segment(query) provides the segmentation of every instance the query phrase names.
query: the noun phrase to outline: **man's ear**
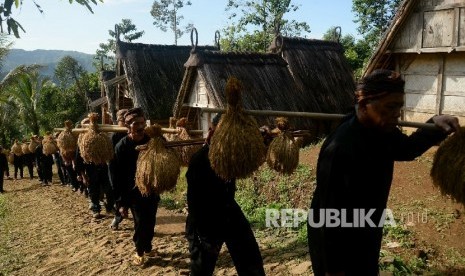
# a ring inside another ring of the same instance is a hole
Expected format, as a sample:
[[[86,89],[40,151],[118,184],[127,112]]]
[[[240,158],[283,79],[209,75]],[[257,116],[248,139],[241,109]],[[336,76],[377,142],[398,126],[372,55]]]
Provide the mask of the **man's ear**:
[[[366,113],[367,109],[367,107],[368,101],[363,100],[357,104],[358,108],[357,106],[359,112],[364,113]]]

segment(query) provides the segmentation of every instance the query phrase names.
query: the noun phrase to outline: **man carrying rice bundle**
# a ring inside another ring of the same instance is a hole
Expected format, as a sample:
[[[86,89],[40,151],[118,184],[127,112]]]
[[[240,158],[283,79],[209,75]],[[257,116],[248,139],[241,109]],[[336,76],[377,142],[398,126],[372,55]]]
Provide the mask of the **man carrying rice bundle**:
[[[234,198],[236,187],[235,179],[225,180],[219,177],[212,168],[209,157],[210,142],[221,116],[217,115],[213,120],[204,146],[192,156],[186,175],[188,185],[187,200],[189,213],[186,222],[186,235],[189,242],[189,249],[191,257],[190,271],[192,276],[201,275],[212,275],[223,243],[227,245],[238,274],[247,276],[264,275],[263,263],[259,248],[249,223]]]
[[[317,186],[314,193],[308,218],[308,239],[313,271],[316,276],[323,275],[378,275],[378,262],[382,238],[383,225],[387,216],[386,209],[393,173],[394,161],[410,161],[422,154],[432,146],[445,139],[447,135],[459,129],[458,119],[448,115],[435,116],[428,121],[436,125],[437,129],[420,129],[409,136],[405,135],[396,127],[404,102],[404,81],[397,72],[386,70],[376,70],[364,78],[358,85],[355,94],[356,99],[355,112],[346,117],[334,132],[327,137],[320,151],[317,167]]]
[[[110,161],[108,168],[109,179],[113,195],[114,193],[115,195],[115,183],[114,185],[115,180],[113,178],[115,175],[115,164],[114,159]],[[119,224],[123,220],[123,216],[122,215],[119,211],[117,207],[115,211],[115,216],[110,225],[110,228],[114,230],[118,230],[119,228]],[[125,132],[116,132],[112,134],[111,139],[114,150],[116,145],[123,137],[124,137],[128,134]],[[125,114],[127,113],[128,109],[120,109],[117,113],[117,124],[118,126],[125,127],[124,118]]]
[[[144,132],[146,122],[144,114],[141,108],[133,108],[128,110],[124,117],[125,126],[128,128],[128,134],[117,143],[115,148],[114,165],[115,166],[113,179],[117,205],[124,217],[128,216],[128,209],[130,209],[134,219],[134,232],[133,239],[136,249],[136,253],[133,258],[133,265],[143,265],[145,261],[145,256],[153,256],[155,252],[152,247],[152,243],[156,221],[156,215],[160,198],[158,194],[152,192],[146,196],[143,196],[135,184],[135,178],[137,161],[139,153],[136,149],[137,146],[147,144],[150,138]]]

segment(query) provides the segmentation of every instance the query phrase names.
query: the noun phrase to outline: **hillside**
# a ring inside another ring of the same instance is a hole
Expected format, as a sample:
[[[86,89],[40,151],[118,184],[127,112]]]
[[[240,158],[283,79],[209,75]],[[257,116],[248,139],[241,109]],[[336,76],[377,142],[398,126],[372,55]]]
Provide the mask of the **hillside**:
[[[3,76],[18,65],[27,64],[40,64],[45,66],[41,71],[43,75],[52,76],[54,75],[54,70],[58,62],[64,57],[68,55],[74,58],[82,65],[84,69],[90,72],[94,72],[96,70],[92,65],[94,55],[79,52],[75,51],[53,50],[38,50],[28,51],[20,49],[11,49],[8,55],[5,59],[3,63],[3,68],[1,68],[1,75]]]

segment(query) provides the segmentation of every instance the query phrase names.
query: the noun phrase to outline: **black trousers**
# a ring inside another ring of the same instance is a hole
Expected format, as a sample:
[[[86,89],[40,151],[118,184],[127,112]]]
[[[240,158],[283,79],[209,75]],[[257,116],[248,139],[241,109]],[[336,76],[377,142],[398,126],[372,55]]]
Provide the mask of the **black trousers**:
[[[378,263],[380,243],[382,235],[382,229],[377,229],[375,235],[369,233],[349,234],[345,244],[341,246],[341,251],[345,250],[344,258],[342,266],[346,276],[379,276],[379,270]],[[326,260],[325,253],[322,230],[318,228],[311,227],[307,222],[307,235],[310,257],[312,265],[312,269],[315,276],[323,276],[327,273],[325,263],[330,262],[335,260]],[[351,233],[360,229],[356,228],[345,230],[348,231],[352,231]]]
[[[89,178],[89,182],[88,186],[89,192],[89,196],[93,204],[92,211],[96,212],[100,212],[100,203],[101,193],[103,192],[106,198],[106,202],[105,206],[108,211],[113,211],[115,202],[113,193],[110,186],[108,175],[108,169],[107,165],[96,165],[90,164],[85,166],[86,172]]]
[[[79,189],[79,185],[80,186],[77,180],[77,174],[75,170],[73,168],[72,164],[68,164],[70,165],[64,165],[64,168],[69,178],[69,180],[73,188],[78,189]]]
[[[18,172],[19,170],[19,174],[20,178],[23,178],[23,163],[22,156],[19,156],[15,155],[14,158],[14,176],[16,180],[18,176]]]
[[[130,208],[134,219],[134,230],[133,240],[135,244],[137,253],[141,257],[145,251],[146,254],[152,250],[152,242],[154,235],[155,231],[156,217],[158,206],[160,200],[160,196],[156,194],[152,194],[148,196],[137,196],[133,201]]]
[[[221,221],[219,227],[215,222],[213,217],[212,220],[202,219],[203,223],[211,224],[213,228],[208,229],[210,225],[199,225],[199,221],[191,215],[188,215],[186,223],[186,233],[189,244],[189,249],[191,257],[191,265],[190,263],[191,276],[199,276],[212,275],[223,243],[225,243],[231,256],[238,275],[252,276],[259,275],[265,275],[262,258],[260,253],[259,248],[249,223],[238,205],[234,202],[227,212],[218,217]]]

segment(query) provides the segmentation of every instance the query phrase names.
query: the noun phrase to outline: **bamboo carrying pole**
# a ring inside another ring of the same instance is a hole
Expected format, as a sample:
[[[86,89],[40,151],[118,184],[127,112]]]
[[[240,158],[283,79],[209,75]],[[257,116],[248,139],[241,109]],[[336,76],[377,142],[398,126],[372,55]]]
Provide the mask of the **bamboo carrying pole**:
[[[339,120],[341,119],[346,115],[342,114],[316,113],[306,112],[297,112],[283,111],[261,110],[242,110],[246,114],[257,116],[271,116],[294,117],[302,117],[315,119],[326,120]],[[421,128],[428,129],[438,129],[435,125],[431,123],[423,123],[403,121],[399,121],[398,125],[405,127]],[[202,113],[223,113],[227,110],[219,108],[200,108]]]
[[[302,117],[323,120],[341,120],[345,115],[341,114],[319,113],[305,112],[277,111],[267,110],[242,110],[246,114],[257,116],[272,116],[295,117]],[[173,147],[194,145],[203,144],[205,140],[202,138],[199,139],[165,142],[165,147]],[[399,121],[398,126],[408,127],[430,129],[438,129],[433,123],[423,123],[403,121]],[[99,124],[99,131],[104,132],[127,132],[127,128],[115,125],[109,125]],[[219,108],[200,108],[202,113],[223,113],[227,110]],[[84,132],[89,128],[86,128],[87,124],[83,124],[83,128],[73,128],[72,133],[80,133]],[[177,129],[167,128],[162,128],[162,133],[171,133],[175,134],[179,132]],[[203,134],[203,130],[188,130],[189,134],[196,135]],[[296,131],[291,134],[295,137],[303,136],[306,131]],[[54,128],[54,131],[64,131],[66,128]]]
[[[125,127],[123,127],[115,125],[111,125],[99,124],[97,129],[101,132],[126,132],[129,130]],[[82,128],[73,128],[71,131],[74,133],[80,133],[84,132],[88,130],[88,128],[86,128],[87,124],[84,124]],[[170,133],[174,134],[179,133],[179,130],[170,128],[162,128],[162,133]],[[194,135],[204,134],[202,130],[188,130],[189,134]],[[64,128],[54,128],[53,131],[55,132],[59,131],[63,131],[66,129]]]

